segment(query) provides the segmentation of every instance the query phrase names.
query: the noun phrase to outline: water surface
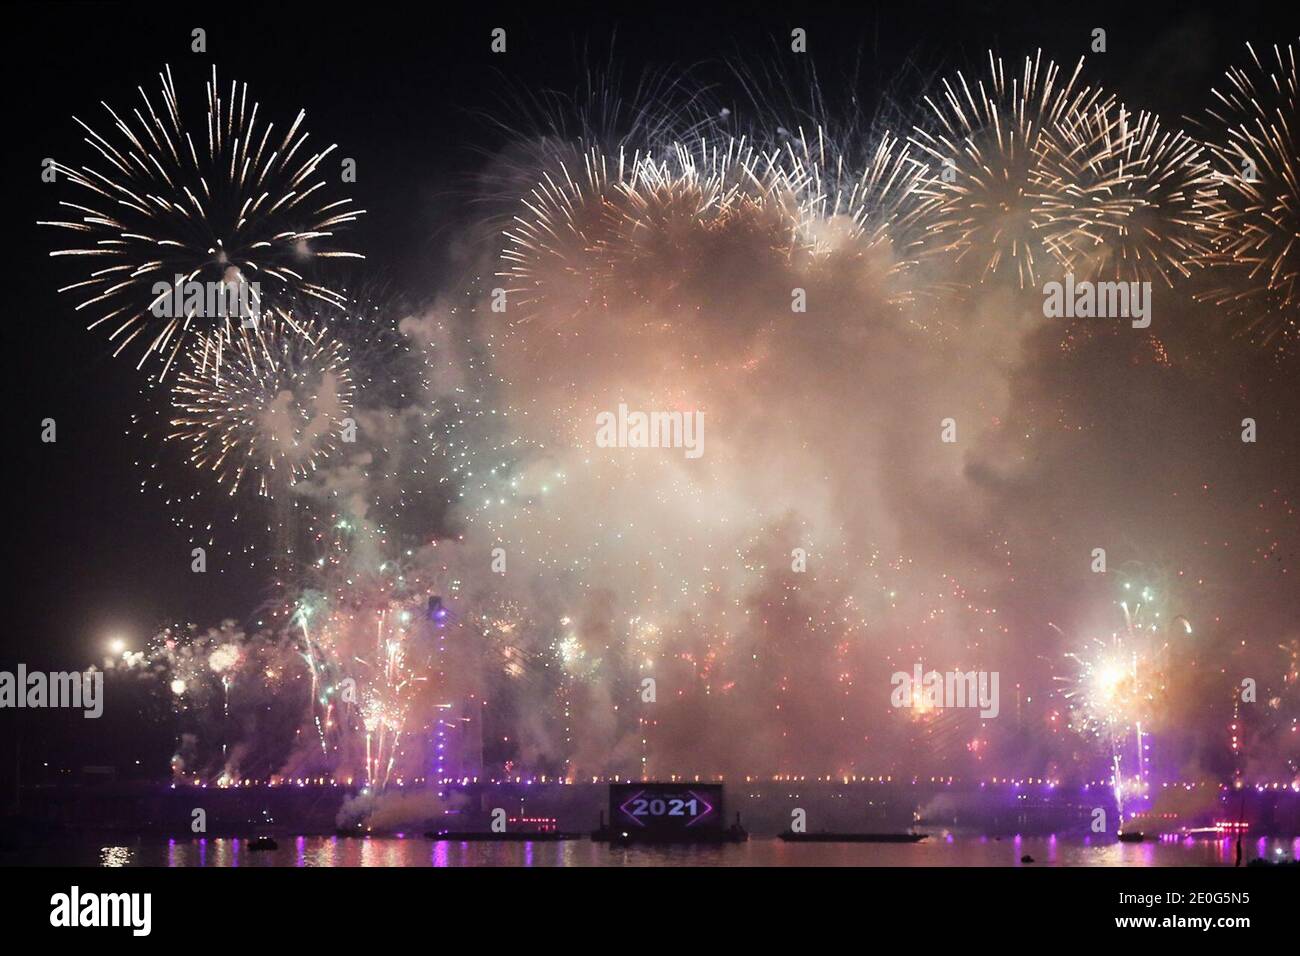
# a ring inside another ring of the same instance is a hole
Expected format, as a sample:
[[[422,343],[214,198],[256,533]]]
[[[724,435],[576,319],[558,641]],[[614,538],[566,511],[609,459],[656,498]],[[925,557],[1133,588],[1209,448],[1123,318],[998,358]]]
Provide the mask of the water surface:
[[[1047,837],[936,836],[916,844],[788,844],[776,839],[753,839],[746,843],[720,846],[613,847],[585,839],[562,842],[492,843],[430,840],[417,836],[356,839],[327,836],[277,837],[278,850],[251,852],[247,840],[222,838],[186,840],[89,840],[0,854],[0,865],[152,866],[157,867],[252,867],[589,866],[965,866],[1232,866],[1236,849],[1233,840],[1163,840],[1132,844]],[[1256,838],[1243,843],[1243,863],[1263,855],[1273,859],[1300,859],[1300,838]],[[1035,860],[1031,865],[1020,862],[1026,854]]]

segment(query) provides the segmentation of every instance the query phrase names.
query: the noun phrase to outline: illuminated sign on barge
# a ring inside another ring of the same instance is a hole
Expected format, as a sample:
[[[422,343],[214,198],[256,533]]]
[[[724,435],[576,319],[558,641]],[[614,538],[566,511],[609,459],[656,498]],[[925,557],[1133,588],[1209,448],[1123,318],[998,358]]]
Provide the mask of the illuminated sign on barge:
[[[738,822],[728,828],[725,824],[722,784],[620,783],[609,785],[608,825],[602,818],[601,827],[593,835],[593,839],[617,843],[645,842],[650,843],[707,843],[738,842],[748,838]]]

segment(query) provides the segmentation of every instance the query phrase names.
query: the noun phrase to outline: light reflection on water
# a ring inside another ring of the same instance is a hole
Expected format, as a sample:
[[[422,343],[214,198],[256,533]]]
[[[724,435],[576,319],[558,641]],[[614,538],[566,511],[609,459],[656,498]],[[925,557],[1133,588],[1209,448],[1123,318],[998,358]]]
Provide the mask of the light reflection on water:
[[[105,846],[99,850],[99,865],[106,868],[122,867],[131,865],[132,857],[132,852],[129,848],[120,846]]]
[[[1235,859],[1235,840],[1157,840],[1138,844],[1045,837],[967,837],[943,835],[915,844],[791,844],[769,839],[754,839],[744,844],[717,846],[613,847],[587,840],[533,843],[434,842],[417,837],[350,838],[307,836],[278,838],[278,850],[251,852],[247,840],[218,838],[51,848],[0,861],[8,865],[49,865],[205,867],[274,866],[292,867],[521,866],[527,867],[616,866],[1042,866],[1232,866]],[[1300,859],[1299,838],[1255,838],[1243,843],[1243,863],[1264,855],[1273,860]],[[1033,863],[1020,862],[1027,855]]]

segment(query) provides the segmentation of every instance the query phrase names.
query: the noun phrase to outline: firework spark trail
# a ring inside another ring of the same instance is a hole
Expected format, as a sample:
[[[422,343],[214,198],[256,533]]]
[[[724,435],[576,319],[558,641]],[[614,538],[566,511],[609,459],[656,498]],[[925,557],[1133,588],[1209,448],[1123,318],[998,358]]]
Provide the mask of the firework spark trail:
[[[435,716],[424,687],[447,693],[434,668],[436,637],[450,624],[447,612],[441,608],[441,595],[456,592],[457,584],[424,555],[415,554],[402,561],[383,561],[376,567],[367,566],[381,546],[378,529],[360,528],[354,533],[368,540],[353,540],[320,568],[310,587],[299,581],[272,615],[301,633],[314,669],[313,686],[319,690],[311,713],[323,722],[328,749],[325,762],[331,772],[343,771],[377,788],[428,769],[419,762]],[[306,767],[319,765],[309,754],[300,755]],[[408,741],[417,745],[408,752]]]
[[[360,713],[365,732],[366,780],[371,786],[383,789],[392,781],[394,768],[402,754],[402,744],[415,703],[416,685],[429,681],[430,655],[427,650],[421,658],[414,645],[417,615],[405,604],[379,610],[375,615],[373,647],[364,657],[357,655],[352,659],[363,666],[368,677],[360,698]]]
[[[1207,260],[1212,267],[1229,269],[1239,277],[1201,297],[1248,319],[1246,329],[1267,344],[1294,338],[1300,328],[1300,137],[1300,90],[1297,83],[1296,45],[1275,46],[1263,58],[1247,43],[1252,66],[1229,68],[1224,88],[1211,90],[1217,103],[1207,109],[1209,145],[1219,163],[1217,173],[1228,203],[1216,219],[1221,233]]]
[[[250,99],[247,85],[232,81],[224,97],[214,68],[206,85],[207,111],[205,126],[196,134],[185,126],[170,69],[161,72],[161,111],[140,87],[141,105],[122,115],[103,102],[118,136],[116,142],[74,117],[86,134],[85,142],[105,165],[56,165],[56,172],[90,194],[83,202],[63,201],[59,204],[81,218],[41,223],[76,233],[84,244],[50,253],[54,256],[89,257],[98,265],[87,277],[60,290],[86,296],[75,308],[98,313],[89,328],[108,323],[115,356],[141,335],[145,344],[140,366],[155,352],[161,359],[164,377],[192,335],[231,331],[228,324],[187,305],[183,315],[157,316],[157,307],[172,295],[174,280],[264,284],[263,298],[291,290],[326,302],[341,303],[341,295],[303,275],[302,268],[314,258],[363,258],[357,253],[327,247],[337,229],[356,220],[365,211],[352,208],[350,198],[331,199],[321,165],[337,146],[311,152],[301,110],[280,138],[273,123],[261,123],[259,102]]]
[[[229,624],[201,635],[165,629],[130,666],[155,676],[169,686],[177,714],[197,719],[210,710],[212,718],[187,723],[210,753],[177,755],[177,770],[198,779],[210,772],[227,781],[239,779],[241,758],[273,775],[279,771],[360,781],[378,790],[425,770],[423,743],[432,731],[435,713],[423,688],[448,689],[434,672],[435,636],[445,628],[456,628],[433,594],[456,582],[426,579],[429,562],[419,558],[407,567],[387,566],[374,575],[364,575],[360,553],[322,572],[329,590],[294,590],[267,608],[270,617],[259,630],[246,632]],[[266,739],[232,739],[242,721],[233,720],[237,708],[251,703],[275,714],[261,730]],[[297,680],[299,692],[287,693]]]
[[[330,687],[322,694],[322,670],[324,665],[311,634],[309,627],[311,608],[306,602],[300,602],[291,619],[291,623],[296,625],[301,629],[302,643],[300,654],[307,667],[310,678],[310,698],[311,716],[320,742],[322,755],[328,754],[328,746],[326,736],[326,725],[329,723],[333,705],[330,699],[334,689]],[[325,724],[317,712],[317,707],[324,708]]]

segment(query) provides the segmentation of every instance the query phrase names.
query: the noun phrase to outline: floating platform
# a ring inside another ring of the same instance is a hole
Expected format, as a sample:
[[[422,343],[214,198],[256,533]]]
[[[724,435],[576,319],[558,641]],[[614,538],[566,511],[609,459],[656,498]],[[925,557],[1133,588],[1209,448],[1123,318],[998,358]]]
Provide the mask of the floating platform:
[[[787,830],[778,835],[780,839],[786,842],[829,843],[837,842],[854,843],[916,843],[928,838],[928,833],[855,833],[851,832],[841,833],[829,832],[797,833]]]
[[[740,823],[738,813],[732,826],[725,826],[723,787],[721,783],[617,782],[609,785],[608,818],[602,811],[597,829],[590,835],[593,841],[621,845],[714,845],[740,843],[748,840],[749,835]]]
[[[1139,843],[1144,841],[1145,837],[1144,832],[1122,832],[1118,834],[1117,838],[1120,842],[1127,843]]]

